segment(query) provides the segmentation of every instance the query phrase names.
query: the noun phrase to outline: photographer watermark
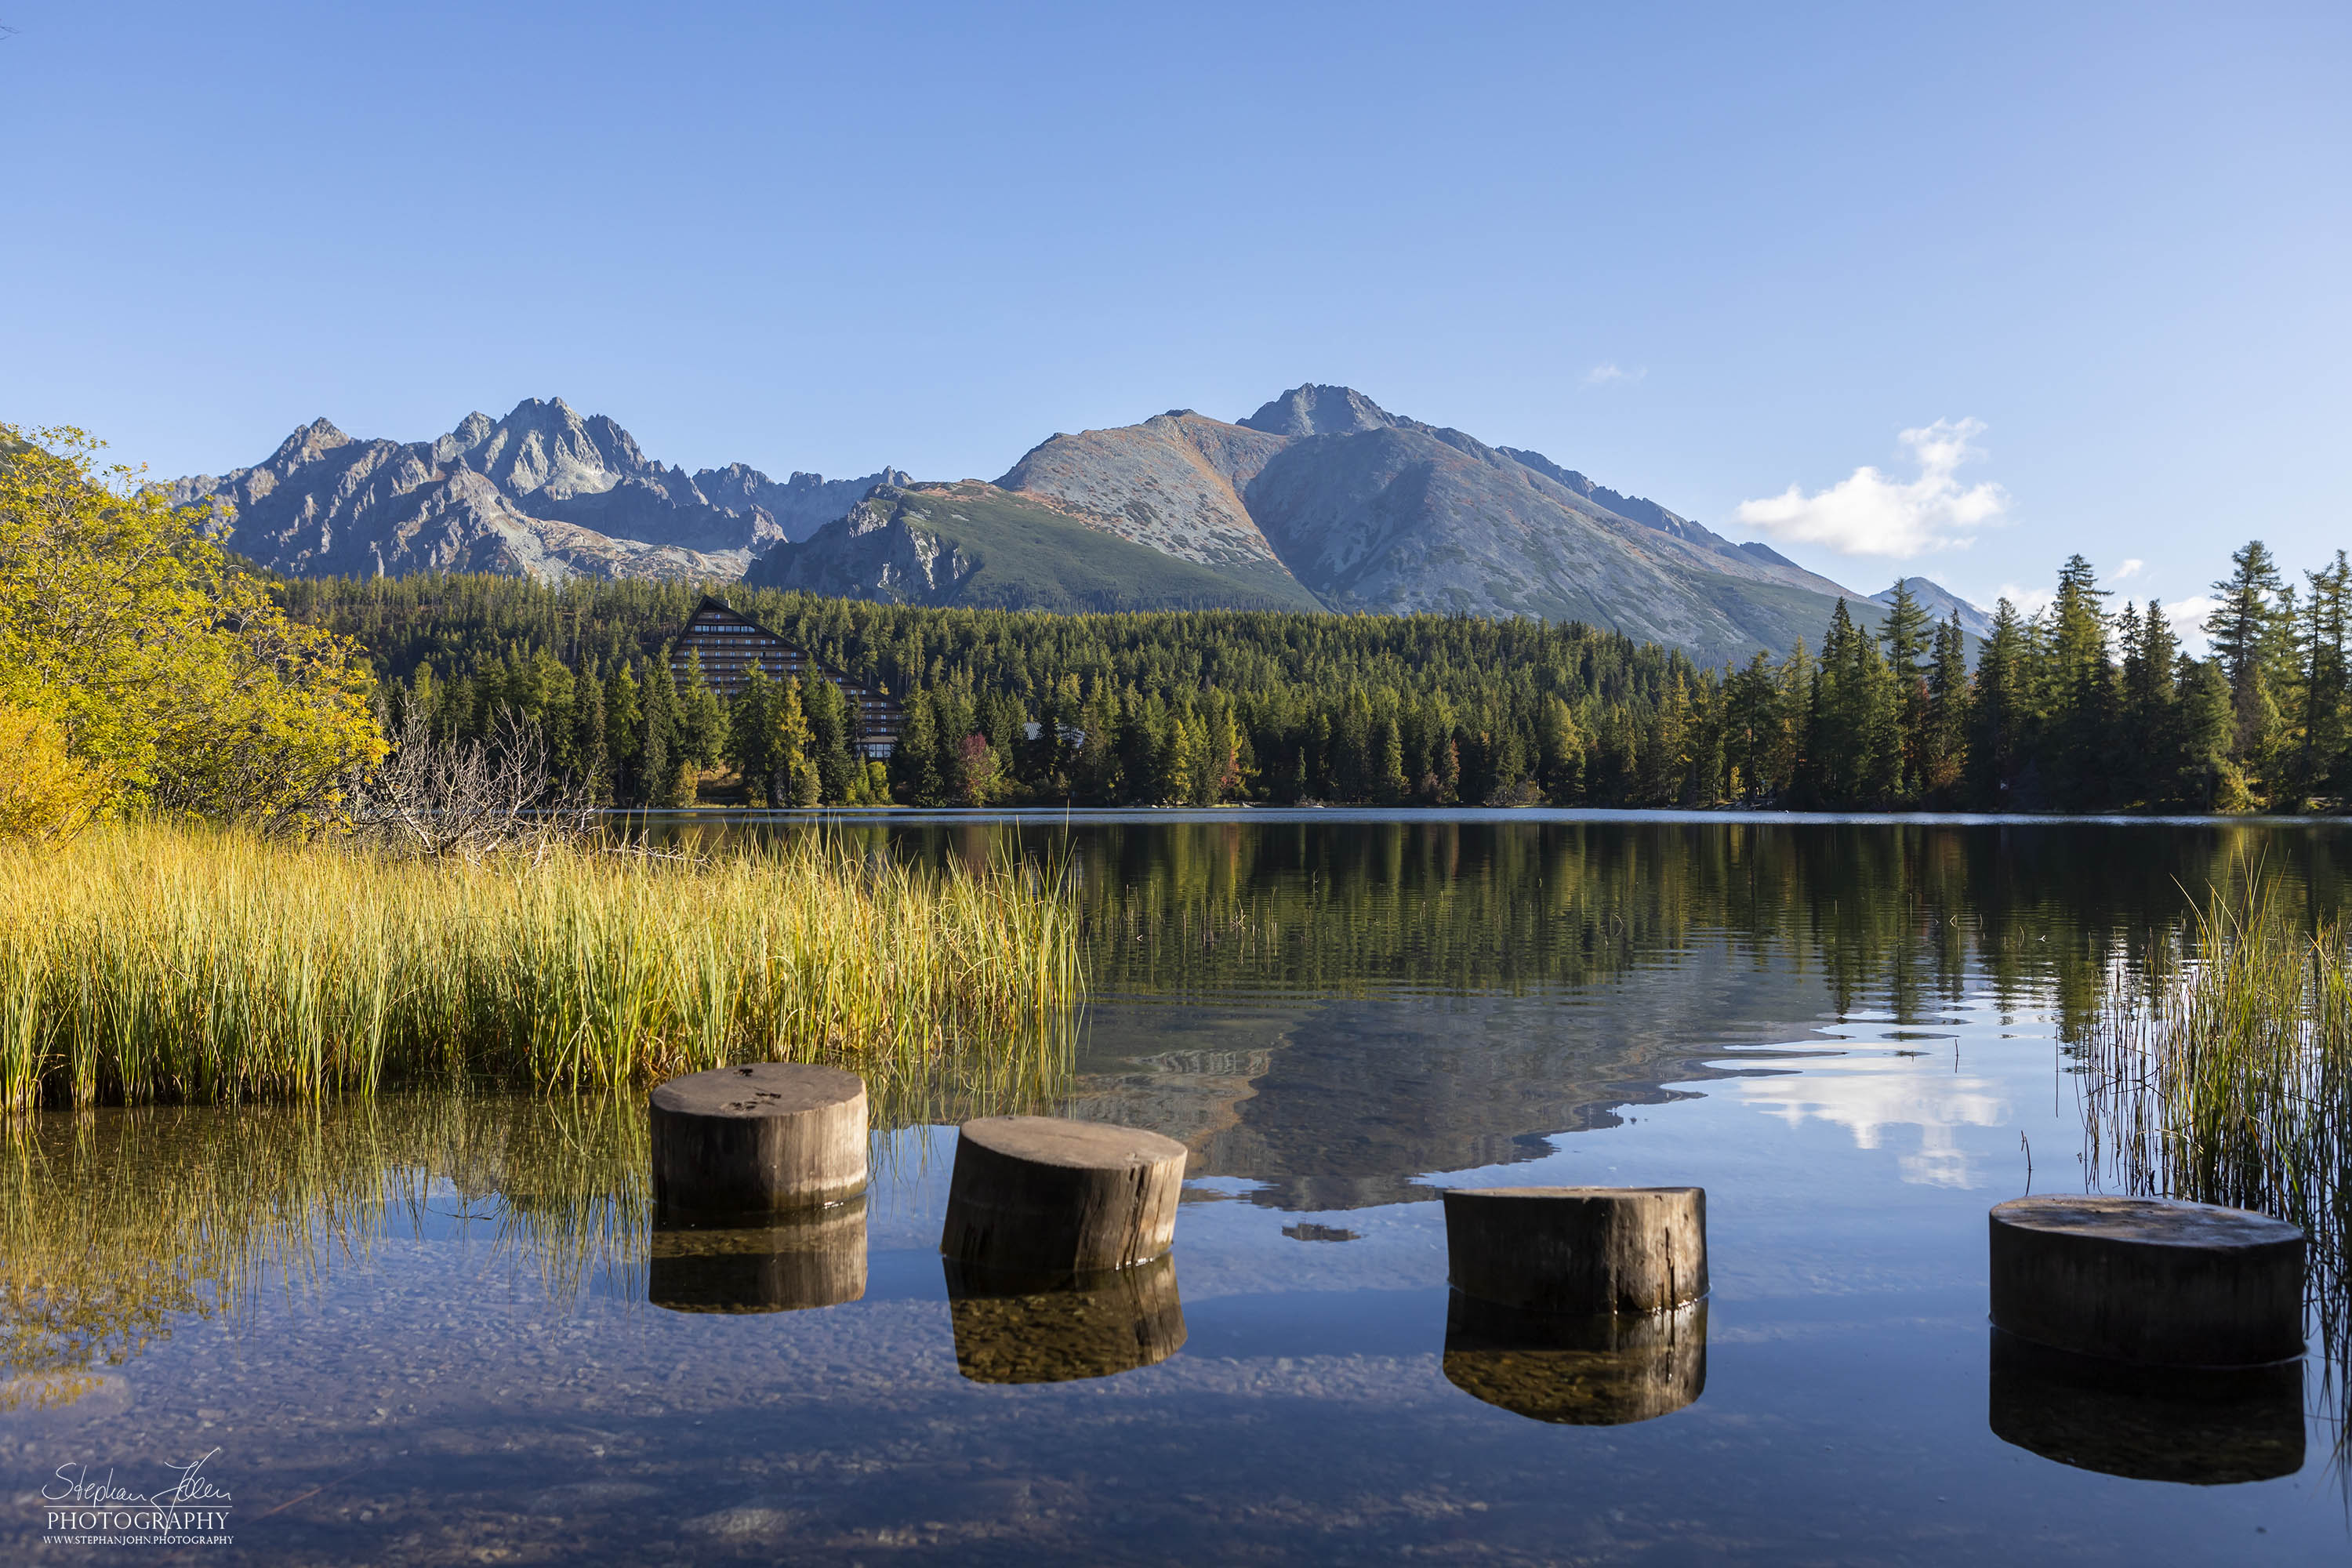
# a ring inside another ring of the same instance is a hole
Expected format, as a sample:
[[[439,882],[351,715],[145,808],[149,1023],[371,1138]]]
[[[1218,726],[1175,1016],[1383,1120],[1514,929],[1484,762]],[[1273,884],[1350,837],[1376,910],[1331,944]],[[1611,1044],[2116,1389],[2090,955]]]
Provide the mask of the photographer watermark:
[[[217,1447],[184,1464],[160,1467],[177,1479],[148,1493],[118,1485],[111,1468],[102,1479],[93,1479],[87,1465],[61,1464],[40,1495],[46,1517],[44,1542],[50,1544],[201,1546],[231,1544],[234,1538],[228,1531],[233,1502],[231,1492],[215,1485],[202,1473],[205,1466],[220,1451]]]

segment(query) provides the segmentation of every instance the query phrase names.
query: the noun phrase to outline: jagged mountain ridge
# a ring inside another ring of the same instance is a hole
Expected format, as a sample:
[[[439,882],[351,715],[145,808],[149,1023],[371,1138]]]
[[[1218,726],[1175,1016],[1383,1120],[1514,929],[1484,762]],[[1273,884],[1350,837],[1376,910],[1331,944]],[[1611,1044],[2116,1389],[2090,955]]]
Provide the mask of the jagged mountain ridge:
[[[193,476],[166,488],[175,505],[216,500],[233,509],[231,541],[237,552],[274,570],[300,576],[467,570],[530,574],[733,579],[773,544],[805,536],[845,511],[877,483],[907,479],[894,469],[846,481],[796,472],[782,483],[740,463],[693,474],[648,459],[627,432],[605,416],[582,416],[560,399],[526,399],[501,420],[472,413],[447,435],[415,444],[352,437],[323,418],[297,430],[263,463],[220,476]]]
[[[782,483],[740,463],[691,473],[651,460],[613,419],[579,414],[560,399],[527,399],[501,420],[477,413],[432,442],[358,441],[322,419],[296,432],[263,464],[170,486],[175,502],[218,499],[236,508],[233,547],[273,569],[303,575],[448,570],[752,581],[898,602],[1069,609],[1207,607],[1453,612],[1581,620],[1718,663],[1816,637],[1839,596],[1872,623],[1884,605],[1798,566],[1760,543],[1736,544],[1654,502],[1606,488],[1531,449],[1490,447],[1464,432],[1392,415],[1355,389],[1307,384],[1230,423],[1179,408],[1131,426],[1055,436],[1025,453],[996,484],[919,485],[895,468],[848,481],[796,472]],[[1958,600],[1917,578],[1912,586],[1942,616]]]

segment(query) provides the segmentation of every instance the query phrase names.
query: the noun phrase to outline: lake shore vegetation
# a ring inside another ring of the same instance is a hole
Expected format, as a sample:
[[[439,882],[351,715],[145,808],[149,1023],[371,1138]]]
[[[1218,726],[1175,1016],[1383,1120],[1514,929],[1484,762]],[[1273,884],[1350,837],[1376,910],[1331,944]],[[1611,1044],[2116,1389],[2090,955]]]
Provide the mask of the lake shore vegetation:
[[[741,1059],[824,1060],[885,1080],[946,1070],[1019,1075],[1054,1071],[1083,982],[1072,906],[1045,873],[1016,865],[933,872],[852,855],[820,836],[782,848],[690,859],[561,848],[521,858],[396,858],[311,842],[152,823],[97,827],[63,847],[21,844],[0,851],[0,1107],[366,1094],[391,1085],[486,1080],[552,1089],[616,1089]]]
[[[2089,1173],[2118,1181],[2125,1190],[2256,1210],[2297,1224],[2309,1237],[2309,1289],[2331,1356],[2340,1360],[2352,1347],[2352,931],[2338,921],[2300,919],[2258,870],[2215,892],[2197,914],[2174,963],[2153,952],[2111,981],[2103,1010],[2076,1043]]]
[[[101,461],[102,446],[77,428],[22,430],[0,424],[0,837],[59,839],[100,817],[146,815],[307,828],[333,817],[352,779],[382,759],[387,748],[373,710],[373,674],[355,642],[287,614],[264,578],[236,568],[215,540],[218,521],[208,508],[173,508],[133,469]]]

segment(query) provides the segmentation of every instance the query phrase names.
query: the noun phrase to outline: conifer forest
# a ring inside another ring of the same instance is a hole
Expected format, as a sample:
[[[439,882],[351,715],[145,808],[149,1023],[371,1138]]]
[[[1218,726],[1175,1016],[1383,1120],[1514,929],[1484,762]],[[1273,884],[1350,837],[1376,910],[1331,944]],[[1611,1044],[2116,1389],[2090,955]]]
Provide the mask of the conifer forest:
[[[2116,599],[2075,555],[2037,614],[2001,601],[1983,638],[1931,619],[1902,589],[1874,627],[1838,606],[1817,644],[1719,669],[1588,625],[1464,616],[1206,612],[1082,615],[921,608],[759,589],[724,591],[726,602],[839,672],[883,686],[907,706],[905,732],[887,764],[859,758],[852,715],[831,680],[756,680],[723,701],[692,668],[675,680],[661,655],[704,593],[695,584],[449,575],[282,581],[277,588],[292,617],[351,637],[371,651],[386,707],[457,738],[484,735],[507,710],[536,722],[565,778],[591,798],[614,805],[1206,805],[1230,802],[2015,812],[2288,812],[2328,808],[2352,789],[2347,665],[2352,568],[2344,556],[2293,583],[2258,541],[2235,552],[2201,624],[2210,653],[2191,658],[2161,604]]]

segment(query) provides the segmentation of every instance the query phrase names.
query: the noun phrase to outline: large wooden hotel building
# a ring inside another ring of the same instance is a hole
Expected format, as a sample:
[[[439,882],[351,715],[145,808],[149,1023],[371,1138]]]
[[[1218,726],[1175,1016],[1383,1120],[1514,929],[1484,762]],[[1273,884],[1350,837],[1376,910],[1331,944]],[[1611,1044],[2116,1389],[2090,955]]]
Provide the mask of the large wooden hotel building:
[[[888,759],[905,723],[903,707],[877,685],[871,687],[838,670],[824,666],[804,651],[715,598],[706,596],[672,646],[667,658],[674,679],[685,679],[691,657],[698,653],[705,679],[718,695],[730,700],[743,689],[751,668],[761,667],[770,679],[797,679],[813,672],[833,681],[847,700],[856,750],[869,759]]]

